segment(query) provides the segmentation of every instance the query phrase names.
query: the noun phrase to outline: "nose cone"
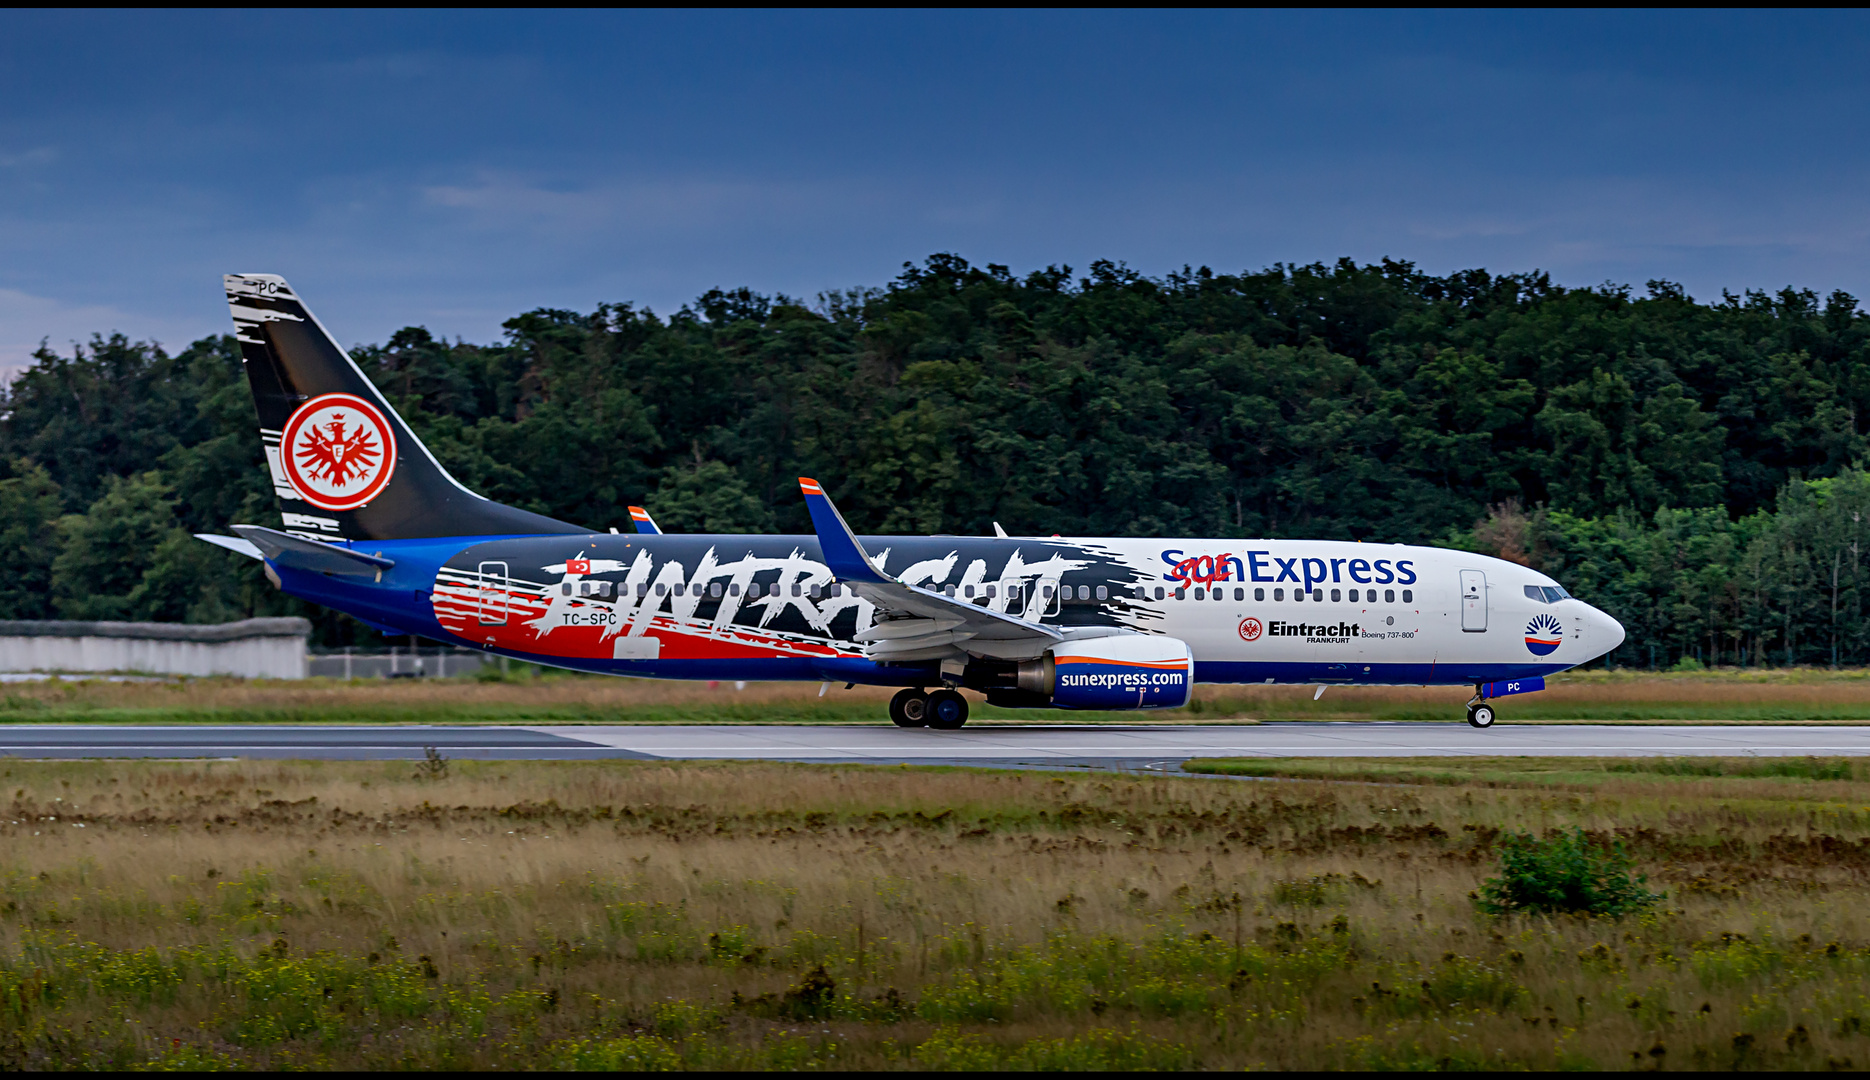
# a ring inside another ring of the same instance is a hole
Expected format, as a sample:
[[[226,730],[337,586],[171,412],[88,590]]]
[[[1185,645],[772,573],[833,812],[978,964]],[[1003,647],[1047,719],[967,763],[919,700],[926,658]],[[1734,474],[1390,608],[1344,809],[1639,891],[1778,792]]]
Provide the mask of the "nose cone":
[[[1618,620],[1597,608],[1589,606],[1589,618],[1592,624],[1589,642],[1596,656],[1601,656],[1614,650],[1625,641],[1627,635],[1624,627]]]

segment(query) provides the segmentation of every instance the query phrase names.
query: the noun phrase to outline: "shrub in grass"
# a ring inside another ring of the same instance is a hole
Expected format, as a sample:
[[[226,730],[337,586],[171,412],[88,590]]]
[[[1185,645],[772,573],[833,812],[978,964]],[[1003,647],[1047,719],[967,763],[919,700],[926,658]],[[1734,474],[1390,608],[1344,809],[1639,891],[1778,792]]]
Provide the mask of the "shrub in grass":
[[[1618,916],[1641,910],[1664,898],[1646,888],[1646,877],[1632,873],[1633,861],[1616,841],[1606,848],[1594,847],[1580,827],[1543,840],[1524,833],[1504,835],[1500,859],[1500,876],[1486,880],[1475,895],[1480,907],[1493,915],[1517,912],[1558,913],[1573,912]]]

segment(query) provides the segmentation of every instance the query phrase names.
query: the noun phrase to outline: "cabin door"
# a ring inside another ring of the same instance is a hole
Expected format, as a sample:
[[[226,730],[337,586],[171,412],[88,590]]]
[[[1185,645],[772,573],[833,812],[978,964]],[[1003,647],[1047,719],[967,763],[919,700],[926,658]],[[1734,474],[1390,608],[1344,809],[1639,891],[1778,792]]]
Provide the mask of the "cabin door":
[[[477,604],[480,625],[502,625],[507,622],[509,588],[507,563],[503,561],[484,561],[479,564],[478,573]]]
[[[1487,628],[1487,588],[1484,572],[1477,570],[1460,570],[1459,574],[1461,589],[1462,628],[1464,632],[1485,632]]]

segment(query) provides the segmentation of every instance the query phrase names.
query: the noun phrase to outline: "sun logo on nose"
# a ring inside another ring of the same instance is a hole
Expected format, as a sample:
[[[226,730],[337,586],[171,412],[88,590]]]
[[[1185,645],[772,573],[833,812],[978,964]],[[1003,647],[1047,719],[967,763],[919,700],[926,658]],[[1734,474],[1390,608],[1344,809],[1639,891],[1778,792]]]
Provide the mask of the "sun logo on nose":
[[[1562,624],[1556,617],[1543,613],[1534,617],[1526,626],[1524,642],[1530,652],[1538,656],[1545,656],[1555,651],[1562,642]]]

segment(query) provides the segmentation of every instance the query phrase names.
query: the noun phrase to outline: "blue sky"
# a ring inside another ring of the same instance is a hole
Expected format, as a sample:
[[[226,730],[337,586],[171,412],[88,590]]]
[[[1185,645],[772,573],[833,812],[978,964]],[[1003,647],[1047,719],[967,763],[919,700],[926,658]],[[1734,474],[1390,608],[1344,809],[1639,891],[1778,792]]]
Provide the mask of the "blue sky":
[[[823,289],[885,283],[903,263],[942,250],[1023,270],[1110,257],[1153,275],[1190,264],[1237,270],[1283,261],[1406,258],[1431,271],[1546,269],[1568,285],[1675,279],[1695,295],[1792,285],[1870,296],[1869,19],[1860,13],[325,13],[0,12],[0,368],[18,364],[43,337],[57,347],[111,329],[175,346],[227,328],[218,275],[231,270],[286,274],[345,343],[381,341],[402,324],[485,342],[517,311],[631,300],[666,314],[713,285],[812,296]]]

